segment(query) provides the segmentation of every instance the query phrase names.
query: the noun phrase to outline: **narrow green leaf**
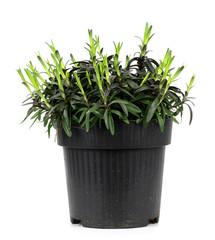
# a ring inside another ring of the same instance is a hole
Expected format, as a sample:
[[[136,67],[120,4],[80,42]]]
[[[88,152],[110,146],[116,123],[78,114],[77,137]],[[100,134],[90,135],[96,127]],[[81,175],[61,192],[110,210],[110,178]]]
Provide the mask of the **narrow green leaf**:
[[[104,119],[103,112],[102,113],[99,111],[94,111],[93,113],[96,117],[100,119]]]
[[[193,75],[188,86],[187,90],[187,94],[185,95],[188,95],[193,85],[194,79],[195,79],[195,75]]]
[[[87,111],[86,114],[88,114],[97,110],[102,104],[101,100],[100,100],[94,104],[94,106]]]
[[[84,90],[79,77],[78,76],[76,72],[74,72],[74,75],[76,79],[77,83],[78,86],[81,91],[82,95],[83,95],[85,100],[88,106],[88,101]]]
[[[72,135],[71,129],[67,124],[65,119],[63,119],[62,122],[63,128],[68,137],[71,137]]]
[[[37,116],[35,119],[29,128],[31,128],[37,120]]]
[[[192,109],[189,104],[185,103],[188,107],[190,112],[190,118],[189,125],[191,125],[193,117],[193,113]]]
[[[154,101],[149,104],[148,107],[146,114],[146,119],[145,117],[146,122],[149,122],[152,118],[153,117],[158,105],[158,98],[154,99]]]
[[[71,123],[70,125],[70,120],[68,112],[68,110],[66,107],[63,112],[63,116],[65,120],[68,127],[70,127]]]
[[[70,54],[70,57],[72,61],[76,68],[78,66],[77,63],[77,62],[74,57],[73,54]]]
[[[90,77],[90,75],[88,71],[86,71],[86,76],[88,80],[89,84],[91,87],[92,89],[92,83]]]
[[[105,124],[107,129],[109,129],[109,125],[108,114],[108,110],[105,110],[104,117]]]
[[[109,112],[109,125],[111,134],[114,135],[115,130],[114,127],[114,122],[111,112]]]
[[[173,82],[179,75],[183,70],[184,68],[184,66],[180,67],[179,67],[173,76],[171,81]]]
[[[124,104],[128,104],[129,102],[125,100],[119,99],[115,100],[114,100],[108,104],[109,106],[115,103]]]
[[[86,119],[86,132],[88,132],[90,127],[90,114],[86,115],[85,121]]]
[[[25,69],[24,70],[32,84],[35,89],[35,90],[39,90],[40,88],[40,86],[38,82],[34,80],[36,79],[32,76],[32,72],[28,69],[27,68]]]
[[[158,120],[161,132],[165,131],[164,130],[164,121],[160,114],[157,112],[155,112],[156,116]]]
[[[138,119],[140,117],[138,113],[139,111],[137,113],[136,109],[129,105],[125,106],[127,107],[128,112],[137,117]]]
[[[56,66],[58,63],[58,62],[54,55],[54,54],[51,53],[51,56]]]
[[[120,88],[121,91],[127,95],[128,95],[133,99],[135,99],[135,97],[125,89],[124,88]]]
[[[131,88],[135,89],[139,88],[138,84],[131,80],[127,80],[127,82]]]
[[[127,118],[128,116],[128,111],[126,105],[122,103],[120,103],[120,105],[122,109],[126,116]]]
[[[52,121],[50,121],[48,125],[48,129],[47,130],[48,134],[48,138],[50,138],[50,132],[52,125]]]
[[[174,117],[172,117],[173,121],[178,124],[179,124],[178,120]]]
[[[48,75],[50,78],[51,76],[50,72],[45,63],[40,55],[41,54],[37,55],[37,57],[44,69]]]
[[[31,118],[31,119],[35,119],[34,118],[39,116],[40,114],[41,116],[42,110],[38,110]]]
[[[144,85],[143,84],[147,81],[150,74],[150,73],[149,71],[143,79],[140,85],[140,87]]]
[[[169,110],[164,106],[165,105],[161,103],[161,107],[163,112],[169,117],[173,118],[173,116],[170,110]]]
[[[83,110],[81,114],[79,120],[79,124],[81,122],[86,114],[87,110],[87,108]]]
[[[48,118],[50,117],[46,115],[43,119],[44,127],[46,127],[50,118]]]
[[[138,124],[143,120],[140,118],[136,120],[137,125]]]
[[[27,81],[26,81],[22,72],[21,69],[18,69],[17,71],[21,78],[23,82],[23,83],[26,87],[30,93],[33,98],[35,98],[29,86]]]
[[[111,112],[119,116],[120,120],[121,118],[122,120],[127,122],[128,124],[129,122],[126,116],[121,113],[120,111],[112,109]]]
[[[134,91],[136,92],[134,92],[135,94],[141,92],[148,90],[151,90],[151,87],[147,86],[143,86],[145,87],[141,87]]]
[[[56,69],[54,72],[56,76],[58,83],[59,89],[60,87],[61,93],[63,98],[66,99],[65,92],[64,94],[64,89],[61,78],[58,71]]]
[[[142,112],[141,111],[141,109],[137,106],[134,104],[130,102],[128,102],[127,107],[128,109],[128,107],[134,109],[132,110],[138,113]]]
[[[34,111],[35,113],[35,107],[31,107],[28,111],[26,117],[24,118],[20,124],[22,124]]]

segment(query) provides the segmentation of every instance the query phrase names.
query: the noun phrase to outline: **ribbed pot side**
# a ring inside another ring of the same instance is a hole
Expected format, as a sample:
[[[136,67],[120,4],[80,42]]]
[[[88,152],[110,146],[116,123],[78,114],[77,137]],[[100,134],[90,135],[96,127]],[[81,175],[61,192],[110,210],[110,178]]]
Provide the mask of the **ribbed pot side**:
[[[63,147],[65,163],[71,222],[74,223],[81,223],[84,227],[103,228],[120,228],[141,227],[149,224],[158,222],[160,213],[161,192],[162,184],[165,148],[171,142],[172,120],[168,119],[165,123],[165,129],[162,133],[157,122],[151,121],[147,128],[132,121],[129,125],[119,121],[115,122],[115,136],[111,135],[104,125],[100,127],[96,125],[87,133],[82,129],[78,128],[77,125],[72,127],[72,138],[67,137],[63,129],[61,128],[58,135],[58,144]]]

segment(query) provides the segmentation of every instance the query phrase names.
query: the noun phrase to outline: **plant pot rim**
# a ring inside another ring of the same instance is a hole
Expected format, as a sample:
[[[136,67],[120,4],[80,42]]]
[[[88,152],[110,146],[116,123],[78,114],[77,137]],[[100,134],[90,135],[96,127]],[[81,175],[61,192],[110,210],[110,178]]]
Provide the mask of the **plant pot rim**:
[[[135,120],[131,120],[129,125],[119,120],[114,122],[115,124],[115,134],[111,135],[110,131],[106,129],[106,127],[103,122],[100,129],[99,124],[95,124],[87,133],[84,128],[79,128],[80,124],[74,125],[72,127],[72,137],[68,137],[62,127],[59,130],[57,138],[58,145],[68,148],[85,149],[110,149],[147,148],[164,146],[170,144],[171,140],[172,123],[172,119],[166,119],[165,124],[164,130],[165,131],[161,132],[158,122],[155,120],[150,121],[150,122],[146,128],[141,124],[137,124]]]

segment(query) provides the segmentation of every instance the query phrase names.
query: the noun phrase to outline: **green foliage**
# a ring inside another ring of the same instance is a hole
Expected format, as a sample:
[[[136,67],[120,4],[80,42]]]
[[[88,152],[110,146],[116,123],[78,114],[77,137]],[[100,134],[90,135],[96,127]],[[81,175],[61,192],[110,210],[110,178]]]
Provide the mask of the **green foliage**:
[[[89,60],[76,61],[73,55],[69,54],[71,59],[67,68],[62,58],[52,42],[48,45],[51,50],[51,60],[45,61],[39,53],[37,57],[41,65],[44,69],[42,73],[38,72],[31,61],[24,70],[26,75],[25,77],[21,69],[17,70],[23,83],[28,90],[30,94],[27,99],[23,102],[23,105],[31,105],[23,122],[29,117],[33,120],[33,124],[37,121],[42,121],[47,130],[49,137],[51,127],[58,129],[62,126],[69,137],[73,136],[71,129],[73,122],[77,122],[88,131],[97,122],[104,121],[106,128],[110,130],[111,134],[115,134],[115,120],[123,121],[129,124],[131,120],[136,120],[137,123],[146,126],[152,120],[157,120],[160,126],[161,131],[164,131],[165,119],[171,118],[177,123],[176,117],[183,114],[185,104],[190,112],[190,124],[193,117],[193,113],[190,104],[192,101],[188,96],[193,85],[195,75],[193,75],[189,83],[185,92],[178,88],[172,85],[184,68],[183,64],[175,71],[172,65],[174,58],[170,49],[167,49],[164,57],[159,63],[155,60],[146,56],[148,43],[152,36],[152,27],[147,24],[145,28],[144,37],[140,38],[141,42],[139,55],[132,58],[127,54],[124,67],[119,60],[119,55],[122,48],[122,43],[114,43],[115,51],[112,55],[104,55],[100,43],[99,36],[94,36],[92,30],[88,30],[89,36],[89,43],[86,48],[90,56]]]

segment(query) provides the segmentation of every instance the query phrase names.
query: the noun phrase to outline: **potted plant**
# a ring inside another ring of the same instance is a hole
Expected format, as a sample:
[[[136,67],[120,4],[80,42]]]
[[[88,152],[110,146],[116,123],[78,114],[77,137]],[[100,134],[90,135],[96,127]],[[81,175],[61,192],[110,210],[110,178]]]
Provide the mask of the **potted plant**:
[[[31,116],[34,124],[38,119],[46,127],[49,137],[51,128],[56,128],[58,144],[63,146],[67,180],[70,214],[72,223],[81,223],[85,227],[108,228],[117,228],[138,227],[158,222],[160,210],[161,191],[165,146],[171,142],[172,121],[178,123],[175,116],[182,115],[185,104],[190,111],[190,124],[192,120],[191,98],[188,96],[193,83],[195,76],[193,75],[184,93],[180,88],[172,85],[185,67],[181,66],[175,70],[171,67],[174,57],[171,50],[167,49],[164,58],[159,62],[147,56],[147,45],[152,36],[152,26],[146,24],[144,36],[139,47],[139,54],[131,58],[127,56],[124,66],[119,60],[120,51],[123,43],[114,43],[115,53],[111,55],[104,55],[98,36],[93,36],[92,30],[89,30],[89,42],[86,47],[91,59],[78,61],[70,54],[71,60],[65,64],[59,52],[52,43],[48,45],[52,51],[51,56],[52,60],[44,61],[39,53],[37,57],[45,72],[42,73],[30,62],[24,70],[25,74],[19,68],[18,72],[23,83],[30,93],[24,104],[30,105],[25,119]]]

